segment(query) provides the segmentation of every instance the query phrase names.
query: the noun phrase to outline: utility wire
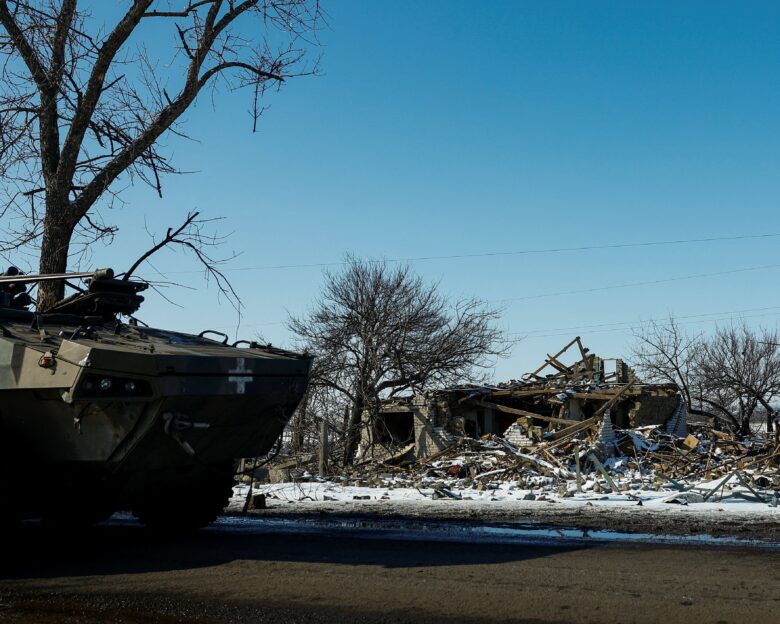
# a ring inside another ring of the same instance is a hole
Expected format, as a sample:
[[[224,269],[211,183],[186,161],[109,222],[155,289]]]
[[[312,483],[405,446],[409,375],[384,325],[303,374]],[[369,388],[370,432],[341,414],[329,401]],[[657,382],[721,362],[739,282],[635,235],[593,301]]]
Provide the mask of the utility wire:
[[[614,328],[619,331],[621,327],[636,327],[638,324],[643,325],[655,323],[663,323],[667,321],[668,317],[661,319],[657,318],[643,319],[635,319],[627,321],[623,321],[585,325],[561,327],[538,329],[529,330],[525,332],[513,332],[508,335],[513,336],[533,337],[537,334],[548,334],[551,332],[577,332],[585,330],[600,330],[604,328]],[[711,319],[705,317],[719,317],[725,315],[739,315],[752,312],[764,312],[772,310],[780,311],[780,306],[770,306],[766,307],[704,313],[680,316],[674,315],[675,321],[691,319],[700,319],[703,323]]]
[[[561,337],[571,337],[572,333],[579,333],[583,330],[588,330],[586,335],[601,334],[616,334],[639,330],[651,323],[664,321],[656,319],[650,319],[646,321],[636,321],[621,323],[615,323],[616,327],[596,329],[589,329],[593,327],[598,328],[598,325],[554,329],[546,330],[554,333],[544,333],[545,330],[536,330],[527,333],[521,332],[512,332],[508,334],[506,339],[501,344],[519,344],[526,340]],[[725,312],[675,317],[675,321],[680,325],[692,325],[696,324],[780,316],[780,305],[764,309],[776,311],[745,315],[746,310],[738,310],[731,312]],[[214,329],[229,329],[233,326],[221,326]],[[713,315],[720,315],[713,318],[702,318]],[[761,307],[754,310],[762,310]]]
[[[503,298],[490,301],[499,303],[531,300],[552,297],[575,294],[579,294],[596,292],[640,286],[651,285],[719,276],[776,268],[780,268],[780,264],[771,264],[707,273],[702,273],[661,279],[619,284],[573,290],[552,292],[548,293],[509,298]]]
[[[465,254],[437,255],[382,259],[369,259],[365,261],[372,263],[392,263],[458,259],[543,254],[611,249],[617,249],[702,243],[715,242],[780,238],[780,233],[769,233],[769,234],[698,238],[657,241],[633,242],[583,246],[486,252]],[[305,268],[323,268],[341,266],[346,265],[345,261],[299,264],[288,264],[226,268],[222,272],[238,272]],[[197,274],[203,272],[199,270],[185,270],[181,271],[166,271],[165,275]]]
[[[780,316],[780,311],[776,311],[749,315],[730,315],[717,318],[694,319],[692,320],[680,321],[678,325],[690,325],[700,323],[707,323],[769,317]],[[588,335],[596,334],[625,333],[629,331],[634,331],[642,329],[647,324],[641,322],[632,324],[634,326],[588,331]],[[548,338],[564,336],[571,336],[571,332],[560,332],[562,333],[539,334],[529,335],[525,337],[530,340],[533,339]],[[512,342],[522,342],[523,337],[517,337]]]
[[[510,342],[515,342],[519,339],[556,336],[585,331],[589,333],[600,333],[619,332],[644,326],[654,323],[665,323],[668,317],[662,319],[658,318],[640,319],[586,325],[546,328],[539,328],[522,332],[509,332],[507,336]],[[687,324],[694,324],[698,322],[708,322],[738,318],[750,318],[780,314],[780,305],[764,307],[712,312],[678,316],[674,316],[675,321]],[[276,322],[259,323],[243,325],[242,328],[276,325],[282,325],[286,321],[274,321]],[[218,326],[213,329],[229,329],[233,326]],[[761,314],[744,315],[752,312],[758,312]],[[191,331],[196,331],[202,328],[190,328]],[[721,318],[706,318],[708,317],[723,317]]]
[[[780,268],[780,264],[766,265],[742,268],[716,272],[696,274],[663,279],[619,284],[575,290],[563,291],[518,297],[490,300],[489,303],[505,303],[530,300],[575,294],[580,294],[633,287],[666,283],[733,274],[776,268]],[[259,323],[244,325],[242,327],[257,327],[283,324],[286,321],[275,321],[273,322]],[[224,328],[225,326],[216,328]]]

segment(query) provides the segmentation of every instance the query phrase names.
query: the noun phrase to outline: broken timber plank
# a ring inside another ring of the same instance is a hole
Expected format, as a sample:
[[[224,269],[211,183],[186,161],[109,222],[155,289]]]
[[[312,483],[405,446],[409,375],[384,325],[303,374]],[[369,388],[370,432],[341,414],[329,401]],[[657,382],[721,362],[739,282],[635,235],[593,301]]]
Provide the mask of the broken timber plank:
[[[621,492],[608,473],[603,465],[598,459],[594,453],[590,453],[589,458],[596,466],[598,470],[605,478],[611,489],[613,493],[619,494]]]
[[[555,440],[544,448],[549,449],[555,448],[567,442],[571,438],[579,433],[588,429],[598,424],[598,418],[590,418],[570,427],[565,428],[552,434],[552,439]]]
[[[600,400],[607,401],[613,399],[618,392],[596,391],[594,392],[575,392],[569,396],[579,399],[584,400]]]
[[[743,474],[737,470],[736,475],[737,480],[753,494],[757,498],[759,502],[765,503],[770,501],[763,499],[765,498],[755,491]]]
[[[704,495],[704,502],[707,502],[709,498],[716,494],[718,490],[722,489],[725,485],[731,478],[735,476],[736,470],[728,475],[713,488]]]
[[[578,443],[575,448],[575,460],[576,480],[576,484],[577,492],[580,493],[582,492],[582,480],[581,476],[580,455],[580,446]]]
[[[542,448],[541,450],[550,462],[556,465],[561,469],[566,472],[570,474],[568,468],[562,464],[560,460],[559,460],[551,453],[546,449]]]
[[[556,357],[549,354],[547,354],[548,356],[547,362],[556,369],[560,372],[568,375],[572,374],[572,370],[559,361]]]
[[[469,402],[476,405],[505,413],[542,420],[547,422],[551,422],[559,424],[574,424],[580,422],[576,420],[547,416],[528,411],[510,407],[495,403],[473,399]]]
[[[524,390],[513,390],[507,391],[508,396],[519,397],[549,394],[558,394],[563,390],[560,388],[540,388]],[[498,392],[494,392],[492,396],[503,396]]]
[[[567,350],[579,340],[579,336],[570,342],[552,357],[557,358],[567,351]],[[550,364],[549,360],[546,360],[544,364],[531,373],[532,375],[536,375]]]
[[[528,411],[501,405],[496,403],[474,399],[471,399],[469,403],[490,409],[514,415],[529,417],[539,417],[540,415]]]
[[[550,422],[556,424],[572,425],[577,424],[581,422],[580,420],[548,416],[537,415],[533,415],[529,413],[528,417],[535,418],[546,422]]]
[[[584,347],[579,336],[575,337],[575,341],[577,344],[580,351],[581,356],[582,360],[585,360],[587,356],[587,352],[588,350],[584,348]]]
[[[635,384],[633,380],[622,387],[620,391],[613,396],[612,398],[599,408],[598,408],[594,414],[594,418],[599,416],[604,413],[607,409],[611,408],[619,399],[621,397]]]
[[[742,465],[739,469],[743,470],[756,464],[766,462],[780,455],[780,448],[768,455],[764,455],[755,457],[750,461]],[[740,458],[730,458],[726,460],[717,468],[725,469],[735,467],[734,464],[739,461]],[[685,477],[689,479],[700,476],[705,473],[704,469],[690,473]]]

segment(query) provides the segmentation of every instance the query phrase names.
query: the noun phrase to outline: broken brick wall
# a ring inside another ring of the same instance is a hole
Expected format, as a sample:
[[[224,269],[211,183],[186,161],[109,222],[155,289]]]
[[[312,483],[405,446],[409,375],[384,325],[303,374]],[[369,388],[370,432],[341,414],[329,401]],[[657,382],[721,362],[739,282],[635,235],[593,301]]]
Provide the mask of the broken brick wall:
[[[628,413],[628,421],[627,426],[630,428],[652,425],[663,425],[673,415],[678,404],[679,399],[677,394],[662,395],[642,394],[632,401],[626,401],[629,404],[633,403]]]

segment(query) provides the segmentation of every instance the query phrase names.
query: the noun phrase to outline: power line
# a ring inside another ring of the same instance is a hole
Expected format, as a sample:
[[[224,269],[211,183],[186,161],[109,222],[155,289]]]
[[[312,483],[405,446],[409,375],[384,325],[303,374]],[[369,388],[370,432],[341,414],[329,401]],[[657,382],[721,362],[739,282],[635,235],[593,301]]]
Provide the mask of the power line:
[[[575,294],[595,292],[632,287],[665,283],[711,277],[775,268],[780,268],[780,264],[754,266],[717,272],[697,274],[654,280],[612,285],[583,289],[533,295],[511,298],[505,298],[489,301],[495,303],[520,301]],[[261,327],[284,324],[285,320],[241,325],[245,328],[252,327]],[[589,326],[568,328],[572,331],[589,328]],[[535,332],[558,331],[558,327],[550,330],[534,330]],[[770,309],[775,308],[757,308],[744,311]],[[230,326],[220,326],[215,329],[223,329]],[[613,324],[604,324],[605,327]],[[713,315],[722,313],[709,313]],[[565,331],[567,328],[559,328]],[[626,324],[630,322],[616,324]]]
[[[757,314],[745,315],[732,314],[718,318],[711,318],[688,320],[679,322],[678,325],[689,325],[706,322],[707,323],[757,318],[780,316],[780,311],[776,311]],[[587,335],[598,334],[623,333],[640,329],[648,324],[640,322],[628,327],[621,327],[589,331]],[[525,337],[531,339],[548,338],[564,336],[571,336],[571,332],[560,332],[562,333],[539,334],[529,335]],[[515,341],[520,341],[523,339],[519,337]]]
[[[776,268],[780,268],[780,264],[773,264],[771,265],[766,265],[742,268],[716,272],[695,274],[661,279],[619,284],[581,289],[546,293],[542,294],[517,297],[496,299],[491,301],[498,303],[530,300],[574,294],[579,294],[634,287],[674,282],[741,273]]]
[[[637,330],[653,322],[661,322],[657,319],[652,319],[645,321],[622,322],[602,325],[613,325],[617,326],[604,329],[589,329],[599,325],[552,329],[548,330],[555,333],[543,333],[545,330],[536,330],[527,333],[521,332],[510,332],[502,343],[509,344],[519,344],[525,339],[531,340],[536,339],[562,337],[570,337],[574,331],[578,333],[582,330],[588,330],[587,335],[600,334],[614,334]],[[731,312],[712,313],[679,317],[675,317],[675,321],[680,325],[691,325],[699,323],[707,323],[736,320],[780,316],[780,306],[765,308],[757,308],[751,310],[776,310],[772,312],[764,312],[757,314],[743,315],[742,313],[750,310],[738,310]],[[233,326],[218,326],[213,329],[231,329]],[[714,315],[721,315],[714,318],[701,318]]]
[[[509,332],[507,336],[510,342],[517,342],[525,337],[529,339],[570,335],[572,332],[605,333],[615,333],[637,329],[652,323],[664,323],[667,319],[652,318],[644,320],[640,319],[585,325],[549,328],[539,328],[521,332]],[[737,318],[753,318],[780,315],[780,306],[768,306],[764,307],[703,313],[679,316],[674,316],[675,321],[681,324],[693,324],[703,322],[715,322]],[[240,327],[245,328],[275,325],[282,325],[286,321],[275,321],[274,322],[247,324]],[[213,329],[232,329],[232,326],[217,326]],[[761,313],[742,316],[751,312]],[[190,328],[190,330],[195,331],[202,328]]]
[[[615,249],[676,245],[715,242],[750,240],[776,238],[780,237],[780,233],[683,239],[656,241],[633,242],[583,246],[517,250],[511,251],[497,251],[463,254],[437,255],[382,259],[367,259],[371,263],[380,263],[384,262],[393,263],[492,257],[544,254]],[[307,268],[326,268],[346,265],[344,261],[298,264],[290,264],[240,267],[223,269],[223,272],[239,272]],[[202,270],[187,270],[185,271],[165,271],[166,275],[199,274]]]
[[[548,334],[551,332],[577,332],[585,330],[599,330],[608,327],[620,329],[620,326],[627,326],[631,328],[638,325],[644,325],[654,323],[662,323],[669,319],[649,318],[651,319],[635,319],[627,321],[623,321],[585,325],[551,328],[535,329],[524,332],[513,332],[509,334],[512,336],[521,336],[532,337],[538,334]],[[753,312],[765,312],[771,310],[780,310],[780,306],[770,306],[766,307],[752,308],[737,310],[721,311],[679,316],[674,315],[675,321],[691,319],[700,319],[704,321],[710,320],[705,317],[716,317],[726,315],[738,315]]]
[[[573,332],[586,331],[590,333],[601,333],[618,332],[630,329],[634,329],[654,323],[665,323],[669,317],[662,319],[657,318],[641,319],[633,319],[629,321],[617,321],[610,323],[600,323],[592,325],[580,325],[565,327],[552,327],[540,329],[532,329],[525,332],[510,332],[509,336],[533,338],[555,335],[567,335]],[[732,318],[752,318],[756,316],[762,316],[780,314],[780,306],[767,306],[759,308],[746,308],[739,310],[721,310],[717,312],[704,312],[700,314],[688,314],[681,316],[673,315],[675,322],[698,323],[722,320]],[[757,312],[762,313],[746,316],[741,316],[749,312]],[[720,318],[708,318],[706,317],[722,317]]]

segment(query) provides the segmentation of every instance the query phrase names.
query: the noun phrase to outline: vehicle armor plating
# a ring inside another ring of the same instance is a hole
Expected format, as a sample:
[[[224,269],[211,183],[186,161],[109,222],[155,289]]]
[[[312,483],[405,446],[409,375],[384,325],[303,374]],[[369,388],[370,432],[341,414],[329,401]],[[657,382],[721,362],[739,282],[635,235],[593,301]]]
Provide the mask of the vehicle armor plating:
[[[51,524],[71,526],[95,523],[118,510],[131,509],[142,522],[158,528],[197,527],[210,523],[225,505],[232,491],[234,464],[240,458],[264,454],[275,443],[305,392],[311,365],[311,357],[245,341],[231,345],[208,337],[214,331],[195,335],[140,326],[136,321],[120,322],[120,315],[132,315],[144,299],[138,294],[147,284],[115,278],[109,269],[90,274],[87,290],[63,300],[45,313],[28,312],[27,283],[63,276],[23,276],[11,268],[0,280],[0,509],[3,517],[38,517]]]

